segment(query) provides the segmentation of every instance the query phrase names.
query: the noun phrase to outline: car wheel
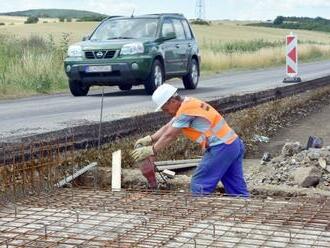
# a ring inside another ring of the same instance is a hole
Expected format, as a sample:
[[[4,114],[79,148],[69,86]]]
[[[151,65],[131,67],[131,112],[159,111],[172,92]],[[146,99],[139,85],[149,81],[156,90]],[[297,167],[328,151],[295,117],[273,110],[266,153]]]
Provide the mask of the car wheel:
[[[199,70],[198,61],[197,63],[196,59],[192,59],[190,64],[189,71],[187,75],[183,76],[183,78],[182,78],[185,89],[196,89],[199,81]]]
[[[86,96],[88,94],[89,88],[88,86],[84,86],[81,81],[75,80],[69,80],[69,87],[71,92],[73,96]]]
[[[120,90],[125,91],[131,90],[132,86],[132,84],[122,84],[118,86]]]
[[[159,60],[155,60],[153,63],[152,67],[151,72],[147,80],[144,84],[145,90],[148,95],[151,95],[159,86],[163,84],[164,80],[164,73],[163,66]]]

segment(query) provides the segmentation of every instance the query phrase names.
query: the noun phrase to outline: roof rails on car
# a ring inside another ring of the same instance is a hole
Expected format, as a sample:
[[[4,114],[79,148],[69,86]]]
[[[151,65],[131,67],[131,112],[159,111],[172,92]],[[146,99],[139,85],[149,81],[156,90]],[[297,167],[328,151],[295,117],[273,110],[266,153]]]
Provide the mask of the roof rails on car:
[[[115,15],[113,16],[109,16],[105,19],[110,19],[119,17],[123,17],[124,16]]]
[[[147,14],[143,16],[177,16],[184,17],[184,15],[179,13],[157,13],[153,14]],[[126,17],[124,16],[114,15],[116,16],[109,16],[104,20],[109,20],[109,19],[121,17]],[[135,17],[134,15],[133,17]]]
[[[157,15],[155,16],[169,15],[184,16],[183,14],[179,13],[156,13],[154,14],[147,14],[150,15]]]

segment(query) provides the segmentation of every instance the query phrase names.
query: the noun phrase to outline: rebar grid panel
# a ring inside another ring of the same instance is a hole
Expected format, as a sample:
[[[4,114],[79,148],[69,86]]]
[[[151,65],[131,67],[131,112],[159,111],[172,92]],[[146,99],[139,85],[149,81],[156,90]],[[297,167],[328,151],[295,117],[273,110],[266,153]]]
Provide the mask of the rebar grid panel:
[[[100,191],[85,189],[75,189],[71,188],[54,191],[50,193],[37,194],[13,204],[2,206],[0,210],[0,247],[330,247],[330,198],[322,196],[312,198],[306,197],[269,200],[260,197],[242,198],[235,198],[217,194],[205,197],[196,197],[186,193],[159,191],[154,192],[148,191],[137,192],[131,191],[120,192]]]
[[[72,173],[72,169],[74,156],[74,137],[71,136],[66,138],[64,142],[59,140],[50,142],[43,141],[39,142],[33,142],[27,145],[23,144],[12,145],[8,144],[0,146],[0,179],[0,200],[4,198],[9,198],[8,200],[13,202],[22,197],[38,192],[53,190],[54,185],[68,173]]]

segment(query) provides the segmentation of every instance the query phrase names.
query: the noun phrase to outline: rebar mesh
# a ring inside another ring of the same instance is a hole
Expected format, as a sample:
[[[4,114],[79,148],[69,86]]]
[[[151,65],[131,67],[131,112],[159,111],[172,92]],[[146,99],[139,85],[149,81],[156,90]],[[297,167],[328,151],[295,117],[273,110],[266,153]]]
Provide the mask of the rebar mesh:
[[[15,205],[7,204],[0,209],[0,247],[56,247],[330,247],[330,198],[322,196],[279,199],[263,199],[259,196],[248,198],[234,198],[219,194],[203,197],[192,196],[188,193],[160,191],[134,191],[114,192],[89,189],[77,189],[72,188],[58,190],[48,193],[37,194],[19,201]]]
[[[75,169],[72,163],[74,159],[73,139],[66,139],[65,144],[43,142],[17,146],[2,146],[2,157],[0,167],[1,180],[0,185],[0,247],[169,247],[330,247],[330,197],[323,196],[307,197],[293,197],[270,199],[261,195],[248,198],[235,198],[220,194],[198,197],[185,192],[165,191],[131,191],[113,192],[104,190],[76,188],[57,189],[56,183],[65,176],[72,175]]]

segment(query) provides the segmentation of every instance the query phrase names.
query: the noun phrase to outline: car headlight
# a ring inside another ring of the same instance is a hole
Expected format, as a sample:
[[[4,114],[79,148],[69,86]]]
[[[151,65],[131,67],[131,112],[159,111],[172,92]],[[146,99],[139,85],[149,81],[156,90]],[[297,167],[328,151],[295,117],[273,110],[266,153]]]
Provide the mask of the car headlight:
[[[71,45],[73,46],[69,46],[67,54],[70,57],[81,57],[83,56],[83,52],[81,46],[75,45]]]
[[[144,48],[143,43],[129,43],[131,44],[127,44],[122,47],[120,54],[123,55],[131,55],[140,53],[144,53]]]

